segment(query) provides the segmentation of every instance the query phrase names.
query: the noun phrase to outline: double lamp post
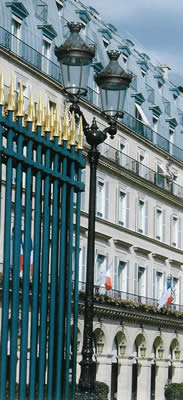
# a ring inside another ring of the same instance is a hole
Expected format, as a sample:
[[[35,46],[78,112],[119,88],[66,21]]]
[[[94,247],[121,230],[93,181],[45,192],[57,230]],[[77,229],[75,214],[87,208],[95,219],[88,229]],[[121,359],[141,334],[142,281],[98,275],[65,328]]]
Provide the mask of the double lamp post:
[[[95,384],[96,366],[93,360],[93,315],[94,299],[93,295],[94,283],[95,231],[96,197],[96,171],[100,153],[99,152],[97,146],[105,141],[108,133],[113,139],[117,131],[116,123],[118,118],[123,118],[123,108],[126,91],[130,84],[132,75],[124,71],[119,64],[118,60],[120,52],[116,50],[107,52],[109,59],[108,65],[101,71],[95,74],[94,78],[100,90],[100,97],[102,113],[108,122],[108,126],[102,131],[98,128],[95,117],[90,127],[79,107],[79,98],[87,95],[87,86],[90,67],[95,55],[95,46],[90,46],[86,44],[80,36],[80,32],[82,24],[72,22],[67,24],[70,31],[70,37],[59,47],[55,47],[55,53],[61,66],[62,83],[66,94],[70,103],[70,111],[74,111],[76,117],[82,116],[83,128],[87,143],[91,146],[88,155],[88,159],[90,167],[89,211],[88,222],[87,270],[86,277],[85,309],[84,318],[84,330],[81,367],[81,373],[79,383],[79,393],[76,399],[98,399],[95,390]]]

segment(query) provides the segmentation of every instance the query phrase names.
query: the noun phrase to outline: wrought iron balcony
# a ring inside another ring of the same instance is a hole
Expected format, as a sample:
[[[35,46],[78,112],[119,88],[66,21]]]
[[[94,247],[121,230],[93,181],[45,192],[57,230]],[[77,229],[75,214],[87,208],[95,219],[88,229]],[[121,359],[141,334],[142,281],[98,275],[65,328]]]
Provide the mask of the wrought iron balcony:
[[[140,305],[140,304],[149,306],[153,306],[158,307],[158,300],[156,299],[151,298],[139,295],[121,291],[116,289],[112,289],[108,291],[106,290],[104,286],[100,286],[94,285],[94,295],[103,295],[116,299],[126,302],[129,301]],[[183,312],[183,305],[175,304],[171,304],[168,309],[174,310],[179,312]],[[79,284],[79,290],[85,292],[86,283],[80,281]]]
[[[38,70],[46,74],[54,80],[59,83],[61,83],[61,78],[60,69],[59,65],[44,56],[39,52],[24,42],[13,35],[8,31],[2,27],[0,27],[0,47],[1,47],[15,54],[26,62],[31,65]],[[183,162],[183,150],[177,146],[171,143],[164,137],[153,131],[150,126],[145,125],[142,121],[138,120],[134,117],[126,112],[125,111],[124,117],[121,121],[122,124],[133,131],[140,136],[152,143],[159,148],[164,151],[172,155],[176,159]],[[100,108],[99,95],[96,91],[89,87],[88,90],[87,97],[84,98],[89,104],[93,104],[99,108]]]
[[[120,151],[104,142],[102,145],[99,145],[99,149],[102,156],[116,163],[121,167],[126,169],[136,175],[144,179],[152,184],[157,186],[172,194],[181,198],[183,198],[183,187],[175,183],[168,174],[168,171],[166,176],[161,174],[149,168],[136,160],[132,158]],[[88,143],[85,143],[86,148]]]

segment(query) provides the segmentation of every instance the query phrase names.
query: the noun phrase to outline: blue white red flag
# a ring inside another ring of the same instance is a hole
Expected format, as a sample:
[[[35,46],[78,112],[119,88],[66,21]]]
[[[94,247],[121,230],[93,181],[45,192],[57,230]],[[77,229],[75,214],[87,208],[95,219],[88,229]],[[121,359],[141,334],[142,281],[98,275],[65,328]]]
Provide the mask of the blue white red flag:
[[[106,275],[105,286],[106,290],[111,290],[112,288],[111,276],[110,269],[108,269]]]
[[[21,241],[20,252],[20,275],[22,278],[23,274],[24,260],[24,245],[23,241]],[[33,275],[33,243],[31,238],[30,254],[30,277],[34,276]]]
[[[165,288],[158,303],[158,309],[160,309],[165,306],[165,307],[167,306],[168,307],[171,303],[173,299],[173,296],[171,286],[171,282],[168,282],[167,287],[165,287]]]

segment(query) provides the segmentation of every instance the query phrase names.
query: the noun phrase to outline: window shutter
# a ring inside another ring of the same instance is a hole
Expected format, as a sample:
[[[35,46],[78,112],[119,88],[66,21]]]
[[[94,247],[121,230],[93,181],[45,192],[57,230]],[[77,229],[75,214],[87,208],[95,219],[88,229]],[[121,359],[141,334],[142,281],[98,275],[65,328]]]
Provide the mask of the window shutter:
[[[136,203],[136,231],[138,232],[140,227],[139,214],[139,202],[140,198],[138,197],[137,196]]]
[[[173,215],[171,215],[170,220],[170,243],[172,247],[173,245],[173,234],[172,236],[173,228]]]
[[[179,277],[179,305],[180,307],[182,303],[181,300],[181,277]],[[181,311],[180,309],[179,311]]]
[[[118,268],[119,260],[117,256],[115,256],[114,259],[114,275],[113,273],[114,279],[114,289],[117,290],[118,286],[117,287],[118,281]]]
[[[129,268],[130,270],[129,265],[129,260],[126,265],[127,271],[127,285],[126,286],[127,290],[126,288],[127,294],[126,300],[127,298],[128,300],[129,286]]]
[[[120,211],[119,207],[120,197],[120,189],[119,186],[116,190],[116,223],[118,224],[120,220]]]
[[[165,242],[166,240],[166,212],[163,208],[162,226],[162,233],[163,231],[162,237],[162,241]]]
[[[178,222],[178,248],[182,248],[182,219],[183,218],[179,217]]]
[[[108,212],[109,196],[109,182],[106,182],[105,185],[105,219],[108,219]]]
[[[154,237],[156,240],[157,232],[157,209],[155,206],[154,211]]]
[[[126,226],[128,229],[129,225],[129,210],[130,196],[129,192],[127,192],[126,195]]]
[[[145,235],[148,235],[148,208],[149,204],[148,206],[148,200],[146,200],[145,203]]]
[[[136,262],[134,265],[134,294],[137,295],[138,293],[138,265]]]
[[[81,193],[81,209],[84,210],[85,210],[85,191]],[[82,175],[81,180],[85,185],[86,183],[86,171],[84,168],[82,171]]]
[[[87,247],[83,246],[82,253],[82,262],[81,269],[82,267],[81,276],[80,274],[82,281],[82,290],[84,290],[85,286],[83,282],[86,282],[86,248]]]
[[[148,266],[146,266],[146,297],[148,297]]]
[[[153,273],[152,288],[152,294],[154,300],[156,297],[156,270],[157,269],[153,268]]]

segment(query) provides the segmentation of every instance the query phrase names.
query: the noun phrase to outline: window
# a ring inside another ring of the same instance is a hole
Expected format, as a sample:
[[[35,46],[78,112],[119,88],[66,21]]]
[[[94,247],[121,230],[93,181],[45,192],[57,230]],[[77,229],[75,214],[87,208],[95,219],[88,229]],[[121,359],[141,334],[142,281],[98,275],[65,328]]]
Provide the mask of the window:
[[[154,114],[153,117],[153,122],[152,120],[153,124],[153,129],[157,134],[158,130],[158,120],[159,122],[158,118],[158,116],[157,118]]]
[[[140,199],[138,199],[138,207],[137,214],[138,222],[137,231],[141,233],[144,233],[145,229],[145,204],[144,200]]]
[[[170,127],[169,128],[169,150],[172,155],[173,152],[174,137],[174,129]]]
[[[145,76],[147,71],[145,69],[141,68],[141,73],[144,78]]]
[[[157,165],[157,171],[156,180],[156,184],[162,188],[164,188],[165,182],[165,177],[167,174],[167,172],[162,164],[158,162]]]
[[[79,256],[79,289],[81,290],[85,290],[86,274],[86,247],[84,246],[80,249]]]
[[[172,215],[171,220],[171,245],[176,248],[181,248],[181,231],[182,219],[176,215]]]
[[[13,36],[12,37],[12,51],[16,53],[18,55],[20,55],[20,49],[21,41],[20,43],[21,34],[22,20],[14,15],[12,15],[12,24],[11,31]]]
[[[122,57],[125,64],[127,63],[128,59],[128,55],[124,53],[122,53]]]
[[[42,59],[42,69],[45,73],[49,73],[49,63],[50,55],[51,45],[51,41],[45,37],[43,38],[42,47],[42,54],[44,57]]]
[[[158,207],[156,207],[155,210],[155,239],[162,241],[165,241],[165,219],[166,221],[165,211]]]
[[[63,16],[62,15],[63,3],[61,0],[56,0],[56,4],[58,12],[59,17]]]
[[[125,227],[128,227],[129,225],[129,193],[124,192],[123,189],[119,188],[118,189],[118,208],[117,223]]]
[[[172,228],[171,226],[172,230],[172,246],[177,247],[178,243],[178,217],[176,216],[172,216]]]
[[[126,139],[122,138],[119,141],[119,153],[117,152],[116,154],[118,158],[116,161],[122,166],[124,166],[122,167],[128,166],[128,143]]]
[[[159,300],[162,294],[164,287],[164,274],[162,272],[156,271],[156,296],[155,296],[157,300]]]
[[[139,164],[138,167],[138,172],[141,177],[146,177],[147,171],[146,164],[147,166],[147,155],[145,151],[141,149],[139,149],[138,152],[137,156]]]
[[[172,283],[173,299],[173,303],[177,305],[179,304],[179,279],[175,277],[172,278]]]
[[[113,289],[117,291],[118,291],[115,295],[123,299],[127,299],[128,288],[129,282],[128,284],[129,278],[129,263],[120,259],[119,257],[115,256],[114,259],[113,279]]]
[[[99,286],[103,286],[105,284],[106,274],[108,262],[108,257],[104,254],[97,251],[96,261],[95,266],[95,284]]]
[[[146,126],[150,126],[149,122],[142,108],[139,104],[136,103],[135,106],[135,115],[136,119],[143,122],[143,124],[148,125]]]
[[[146,268],[143,266],[136,264],[134,266],[134,294],[140,297],[141,296],[146,297],[147,293],[147,268]]]
[[[108,205],[109,187],[109,183],[100,178],[98,178],[97,181],[97,189],[96,208],[96,215],[103,218],[108,218]]]
[[[103,38],[103,43],[105,48],[107,48],[109,45],[109,40],[104,37]]]

